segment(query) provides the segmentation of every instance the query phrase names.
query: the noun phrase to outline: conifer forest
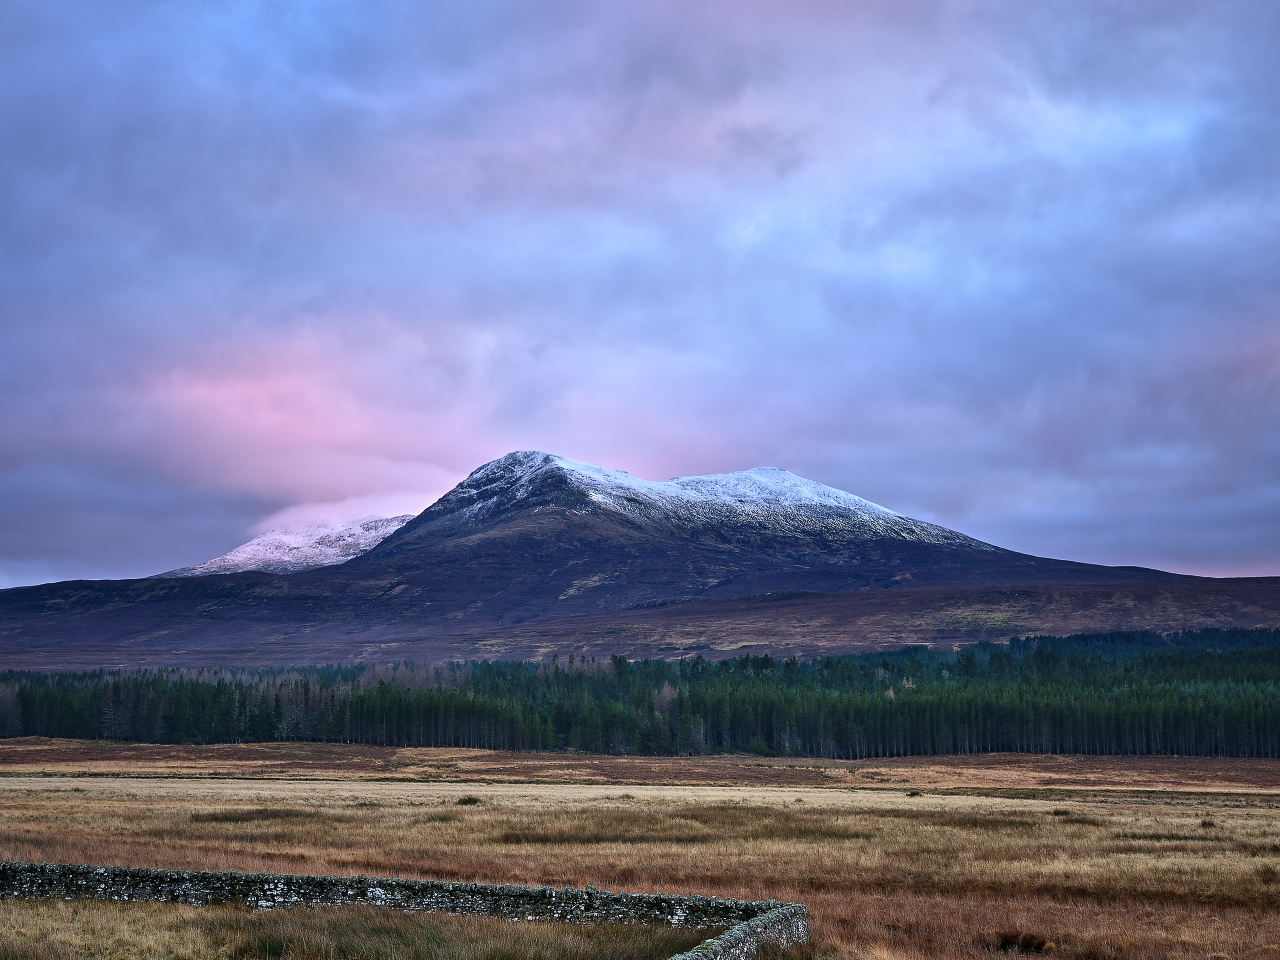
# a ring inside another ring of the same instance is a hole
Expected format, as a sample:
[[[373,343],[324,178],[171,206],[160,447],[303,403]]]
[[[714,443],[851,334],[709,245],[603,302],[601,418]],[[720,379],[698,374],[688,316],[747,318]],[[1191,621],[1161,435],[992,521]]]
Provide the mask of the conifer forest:
[[[1204,630],[1167,634],[1136,632],[1024,638],[948,651],[913,646],[890,652],[802,659],[744,655],[720,661],[555,657],[552,662],[471,662],[304,667],[292,669],[163,669],[142,671],[0,672],[0,735],[196,744],[277,741],[319,741],[409,746],[656,755],[738,752],[845,759],[987,752],[1280,757],[1280,630]]]

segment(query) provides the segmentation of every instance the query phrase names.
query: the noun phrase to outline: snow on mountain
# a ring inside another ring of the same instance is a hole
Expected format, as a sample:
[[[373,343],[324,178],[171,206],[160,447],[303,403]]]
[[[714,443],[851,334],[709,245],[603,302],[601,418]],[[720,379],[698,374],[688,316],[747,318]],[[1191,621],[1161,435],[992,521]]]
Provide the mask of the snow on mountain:
[[[575,509],[617,511],[641,522],[659,522],[686,528],[724,527],[755,528],[781,534],[814,535],[867,540],[883,537],[984,550],[996,548],[946,528],[907,517],[862,498],[776,468],[756,468],[734,473],[676,478],[666,481],[647,481],[626,473],[537,451],[517,451],[481,467],[421,515],[420,523],[478,522],[541,495],[551,481],[566,481],[579,503]]]
[[[370,549],[413,518],[413,514],[387,518],[372,516],[344,523],[330,520],[321,520],[283,526],[265,532],[222,556],[195,566],[179,568],[155,576],[164,578],[188,577],[250,571],[286,574],[344,562]]]

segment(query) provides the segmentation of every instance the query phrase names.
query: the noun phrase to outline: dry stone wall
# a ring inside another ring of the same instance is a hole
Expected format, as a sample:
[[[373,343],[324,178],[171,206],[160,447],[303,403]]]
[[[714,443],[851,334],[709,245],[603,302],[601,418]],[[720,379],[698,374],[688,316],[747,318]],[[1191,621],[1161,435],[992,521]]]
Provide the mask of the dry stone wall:
[[[809,942],[809,933],[806,908],[801,904],[785,904],[733,926],[718,937],[706,941],[690,951],[678,955],[670,960],[751,960],[763,944],[772,943],[782,947]]]
[[[518,920],[553,920],[575,923],[660,923],[697,928],[729,925],[731,929],[673,960],[750,960],[763,942],[784,946],[808,941],[807,915],[804,905],[657,894],[617,894],[600,891],[589,885],[584,889],[493,885],[382,878],[198,872],[100,866],[5,862],[0,863],[0,898],[142,900],[204,905],[234,902],[258,909],[345,904],[374,904],[405,910],[484,914]]]

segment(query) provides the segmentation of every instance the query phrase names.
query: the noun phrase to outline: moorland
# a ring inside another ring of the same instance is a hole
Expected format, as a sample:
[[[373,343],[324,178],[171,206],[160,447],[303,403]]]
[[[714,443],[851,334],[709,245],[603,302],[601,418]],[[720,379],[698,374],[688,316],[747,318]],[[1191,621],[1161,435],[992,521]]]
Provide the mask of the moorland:
[[[1275,761],[1213,758],[1037,757],[1012,754],[858,762],[733,756],[641,758],[308,744],[151,745],[21,739],[0,743],[0,858],[305,873],[363,874],[559,885],[792,900],[808,903],[814,934],[810,955],[900,958],[1050,953],[1083,960],[1159,957],[1271,957],[1280,951],[1280,767]]]
[[[362,660],[543,659],[555,651],[602,658],[624,650],[630,658],[704,656],[710,659],[747,653],[807,657],[897,649],[906,643],[930,644],[944,648],[1017,636],[1095,631],[1275,627],[1280,624],[1280,578],[1195,579],[1117,583],[965,585],[840,592],[784,591],[739,597],[583,612],[513,624],[479,616],[439,616],[423,603],[409,604],[418,595],[397,578],[344,581],[332,573],[278,577],[249,573],[196,579],[212,583],[157,580],[62,584],[0,591],[0,656],[9,667],[46,670],[219,663],[230,665],[287,666],[299,663]]]
[[[364,960],[582,960],[666,960],[718,932],[654,926],[592,926],[537,922],[516,924],[495,917],[413,914],[362,906],[266,911],[252,911],[234,906],[192,906],[174,903],[50,902],[0,901],[0,957],[10,960],[263,960],[324,960],[349,957]]]

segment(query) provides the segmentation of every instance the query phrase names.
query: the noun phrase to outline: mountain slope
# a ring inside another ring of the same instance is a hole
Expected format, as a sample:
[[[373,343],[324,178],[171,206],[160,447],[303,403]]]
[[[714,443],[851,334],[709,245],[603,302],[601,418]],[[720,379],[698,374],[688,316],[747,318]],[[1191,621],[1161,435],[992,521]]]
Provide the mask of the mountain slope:
[[[371,516],[345,523],[329,520],[319,520],[270,529],[222,556],[198,565],[180,568],[155,575],[161,578],[170,578],[257,571],[286,574],[342,563],[369,550],[413,518],[410,514],[388,518]]]

